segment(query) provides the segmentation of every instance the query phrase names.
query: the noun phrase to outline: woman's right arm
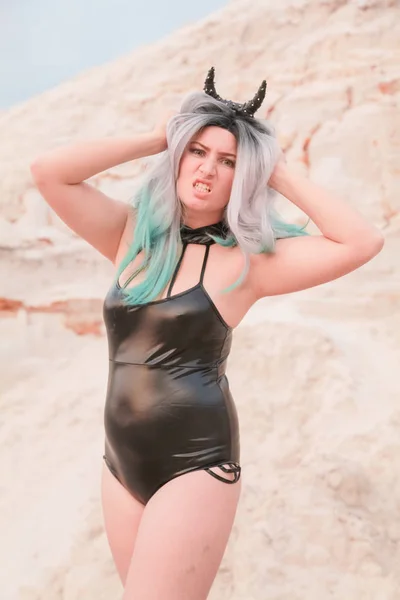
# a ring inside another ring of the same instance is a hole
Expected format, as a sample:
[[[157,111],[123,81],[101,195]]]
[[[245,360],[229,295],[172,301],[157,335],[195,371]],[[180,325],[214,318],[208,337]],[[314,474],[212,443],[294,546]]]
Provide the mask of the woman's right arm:
[[[79,143],[56,149],[37,158],[31,165],[31,172],[36,186],[48,204],[64,222],[70,228],[112,262],[115,263],[119,246],[128,228],[133,229],[128,219],[129,205],[109,197],[85,181],[94,175],[123,163],[139,158],[156,154],[167,148],[166,140],[158,131],[146,134],[141,134],[128,138],[109,138]]]

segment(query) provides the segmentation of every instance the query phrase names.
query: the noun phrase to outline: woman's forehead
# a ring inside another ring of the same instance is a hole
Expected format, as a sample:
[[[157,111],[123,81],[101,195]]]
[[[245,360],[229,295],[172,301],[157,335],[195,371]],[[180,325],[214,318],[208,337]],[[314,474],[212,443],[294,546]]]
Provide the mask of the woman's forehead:
[[[198,142],[212,149],[222,153],[227,153],[236,152],[237,144],[235,136],[227,130],[216,126],[209,126],[198,133],[192,138],[191,142]]]

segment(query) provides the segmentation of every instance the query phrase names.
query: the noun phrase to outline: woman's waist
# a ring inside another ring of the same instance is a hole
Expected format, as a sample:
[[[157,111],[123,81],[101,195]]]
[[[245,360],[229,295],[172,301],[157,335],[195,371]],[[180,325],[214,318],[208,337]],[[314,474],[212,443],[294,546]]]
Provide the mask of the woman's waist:
[[[149,369],[177,370],[184,369],[198,371],[213,372],[220,376],[225,374],[228,356],[224,356],[219,353],[211,354],[203,354],[190,351],[186,351],[182,352],[175,348],[158,348],[152,348],[145,351],[139,348],[119,349],[115,352],[111,347],[109,353],[109,359],[111,363],[145,367]]]
[[[166,406],[170,403],[176,406],[180,405],[184,407],[195,406],[226,408],[226,403],[231,399],[228,379],[224,373],[218,373],[218,367],[213,366],[209,368],[178,365],[169,368],[142,364],[123,363],[118,361],[110,360],[107,395],[107,403],[116,406],[120,404],[136,407],[141,411],[145,402],[154,407]]]

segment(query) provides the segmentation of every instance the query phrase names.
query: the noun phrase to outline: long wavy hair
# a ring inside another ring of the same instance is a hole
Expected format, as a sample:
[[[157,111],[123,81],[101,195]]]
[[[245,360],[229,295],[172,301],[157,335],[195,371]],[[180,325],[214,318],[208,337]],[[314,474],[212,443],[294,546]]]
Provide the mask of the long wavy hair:
[[[275,240],[279,238],[306,235],[305,227],[283,222],[273,205],[277,194],[267,184],[280,153],[274,129],[268,121],[236,114],[232,109],[203,92],[195,92],[186,96],[178,114],[170,119],[167,126],[167,150],[159,154],[151,167],[145,172],[132,201],[135,224],[133,240],[117,272],[117,280],[143,249],[143,260],[122,286],[126,303],[138,305],[152,301],[159,297],[172,277],[182,246],[180,230],[185,209],[177,195],[176,185],[181,157],[187,145],[195,135],[208,126],[218,126],[231,132],[237,140],[237,156],[234,177],[229,201],[224,211],[223,220],[228,230],[227,238],[214,237],[215,242],[224,246],[239,246],[245,257],[245,266],[238,280],[223,291],[227,293],[239,285],[248,274],[250,254],[275,252]],[[136,286],[128,285],[141,271],[145,271],[144,277]]]

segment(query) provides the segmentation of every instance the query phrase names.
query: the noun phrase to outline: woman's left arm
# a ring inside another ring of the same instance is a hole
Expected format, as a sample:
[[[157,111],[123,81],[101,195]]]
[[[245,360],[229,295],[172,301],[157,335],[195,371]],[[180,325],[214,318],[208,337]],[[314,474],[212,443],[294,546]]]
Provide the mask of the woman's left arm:
[[[297,291],[325,283],[349,273],[370,260],[381,250],[384,244],[384,239],[380,230],[371,224],[356,210],[340,199],[301,175],[292,172],[283,161],[279,161],[268,183],[274,189],[280,193],[306,213],[317,226],[322,235],[316,235],[277,239],[275,253],[252,255],[249,276],[249,282],[258,298]]]

